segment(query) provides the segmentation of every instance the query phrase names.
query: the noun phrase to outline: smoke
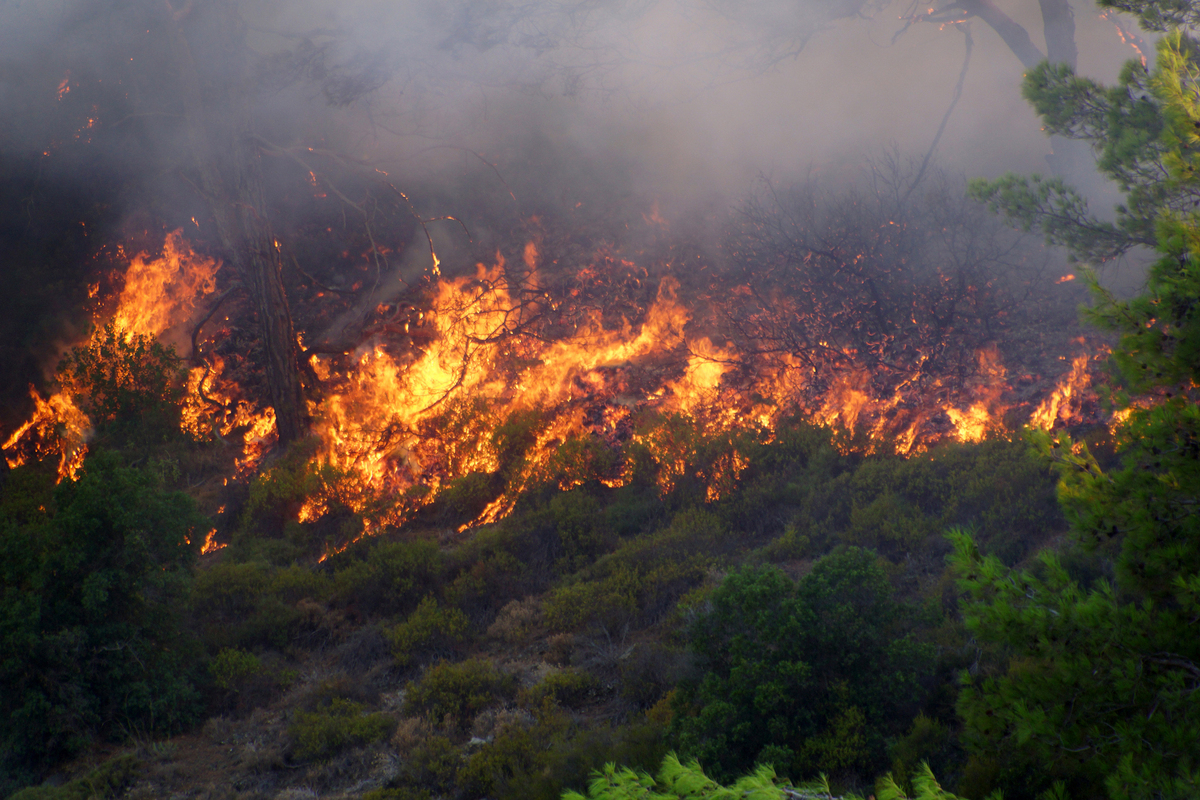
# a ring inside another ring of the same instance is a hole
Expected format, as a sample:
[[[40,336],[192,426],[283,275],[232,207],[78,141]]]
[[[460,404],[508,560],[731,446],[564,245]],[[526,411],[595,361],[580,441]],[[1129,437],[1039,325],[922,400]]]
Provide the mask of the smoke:
[[[736,199],[760,173],[787,179],[815,166],[853,163],[887,143],[915,156],[925,152],[948,105],[963,56],[964,38],[954,26],[904,25],[907,8],[895,3],[702,0],[567,0],[535,2],[328,2],[239,4],[244,32],[211,20],[210,2],[176,2],[207,80],[231,80],[254,107],[254,128],[282,144],[322,145],[433,180],[460,164],[480,167],[463,149],[480,154],[512,182],[532,150],[549,149],[562,174],[583,180],[595,171],[669,207],[702,205],[699,198]],[[63,73],[123,85],[133,114],[168,115],[179,111],[157,3],[6,3],[0,10],[0,52],[6,53],[0,98],[10,111],[2,147],[7,151],[45,145],[44,116]],[[939,160],[952,171],[991,175],[1008,169],[1044,171],[1049,144],[1019,92],[1021,65],[994,33],[973,19],[976,47],[962,96],[939,147]],[[1088,2],[1076,11],[1082,71],[1106,80],[1132,53]],[[1038,40],[1037,4],[1027,3],[1009,10]],[[244,71],[231,42],[242,34],[254,63]],[[128,153],[91,153],[130,170]],[[499,181],[478,191],[505,191]]]

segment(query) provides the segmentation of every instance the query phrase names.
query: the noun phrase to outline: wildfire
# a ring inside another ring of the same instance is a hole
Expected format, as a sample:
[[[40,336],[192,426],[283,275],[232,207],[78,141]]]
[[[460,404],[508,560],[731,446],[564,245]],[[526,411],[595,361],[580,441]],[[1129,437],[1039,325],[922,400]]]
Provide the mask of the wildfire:
[[[213,527],[207,534],[201,550],[201,555],[207,555],[211,553],[216,552],[225,547],[226,543],[219,543],[214,540],[217,533],[217,529]]]
[[[124,276],[124,287],[120,293],[112,319],[117,328],[129,334],[158,337],[171,328],[188,320],[203,297],[215,291],[219,264],[213,259],[194,253],[182,236],[182,229],[167,234],[160,257],[152,259],[142,252],[132,258]]]
[[[136,335],[185,341],[179,330],[193,317],[205,297],[215,291],[218,261],[196,253],[177,230],[166,235],[161,255],[153,258],[143,252],[132,257],[122,277],[124,285],[114,302],[100,302],[100,309],[111,308],[109,314],[98,309],[92,322],[98,333],[108,320],[129,339]],[[238,459],[239,472],[251,471],[269,448],[274,432],[274,416],[270,409],[264,413],[245,401],[234,401],[239,389],[222,380],[224,361],[214,356],[210,365],[190,370],[182,419],[182,430],[199,437],[214,429],[220,436],[228,436],[236,429],[244,429],[242,457]],[[92,423],[68,391],[60,390],[46,399],[31,387],[35,410],[32,417],[11,433],[2,446],[11,467],[57,454],[60,460],[59,479],[74,477],[86,454]],[[97,299],[99,283],[88,288],[89,298]]]
[[[30,386],[30,395],[35,405],[35,410],[32,416],[12,433],[0,446],[0,450],[13,452],[4,458],[12,469],[32,459],[38,460],[57,454],[59,458],[58,472],[60,477],[75,477],[86,453],[86,442],[91,430],[91,423],[87,416],[77,407],[69,393],[59,391],[44,399],[34,388]],[[15,447],[25,439],[31,441],[29,446],[19,450]]]
[[[1071,371],[1060,382],[1051,395],[1040,404],[1030,417],[1029,424],[1034,427],[1049,429],[1070,421],[1078,415],[1080,400],[1091,387],[1091,376],[1088,370],[1089,355],[1080,355],[1073,359]]]
[[[1010,429],[1024,408],[1030,425],[1051,427],[1076,423],[1091,398],[1091,362],[1104,354],[1079,355],[1053,392],[1028,413],[1032,400],[1018,404],[1000,349],[994,344],[969,352],[955,375],[932,374],[928,355],[890,364],[886,375],[866,367],[854,347],[819,341],[820,360],[803,352],[749,353],[709,322],[675,277],[661,277],[652,299],[619,314],[584,302],[565,325],[553,314],[562,303],[539,272],[549,259],[538,239],[527,242],[512,268],[502,254],[455,279],[431,270],[424,298],[404,307],[382,303],[373,312],[382,320],[359,349],[343,356],[313,355],[310,366],[323,385],[322,399],[311,403],[319,478],[297,518],[312,523],[337,508],[348,508],[366,519],[362,536],[404,520],[451,489],[470,495],[471,480],[490,487],[458,530],[496,521],[511,512],[522,490],[549,482],[564,491],[594,479],[612,488],[626,485],[634,474],[629,445],[652,455],[660,490],[669,492],[689,473],[702,482],[701,493],[711,502],[730,493],[750,463],[737,437],[749,433],[768,441],[781,420],[799,415],[842,432],[841,446],[919,453],[940,441],[975,442]],[[161,255],[131,257],[116,301],[96,300],[116,326],[129,334],[182,339],[188,322],[202,314],[217,286],[218,262],[195,253],[177,230],[166,237]],[[182,428],[197,438],[212,435],[236,440],[238,475],[252,474],[274,442],[274,416],[246,399],[222,357],[211,352],[188,374]],[[64,392],[45,399],[34,393],[35,414],[3,443],[10,466],[57,453],[62,476],[74,475],[85,454],[91,422]],[[625,270],[638,282],[649,276],[630,262],[604,252],[578,270],[578,281],[606,280],[607,271]],[[725,442],[716,455],[696,466],[704,442]],[[202,552],[220,549],[209,533]],[[331,545],[326,556],[349,544]]]

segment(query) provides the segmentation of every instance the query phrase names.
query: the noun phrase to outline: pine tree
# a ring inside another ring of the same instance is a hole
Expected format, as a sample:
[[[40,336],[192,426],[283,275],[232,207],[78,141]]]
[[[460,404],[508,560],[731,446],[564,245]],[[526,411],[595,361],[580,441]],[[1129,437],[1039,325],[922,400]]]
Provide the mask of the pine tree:
[[[1087,317],[1121,337],[1113,353],[1119,468],[1103,471],[1086,446],[1063,434],[1033,433],[1032,438],[1060,470],[1059,498],[1073,525],[1074,546],[1089,556],[1103,574],[1086,576],[1068,564],[1068,556],[1045,551],[1031,570],[1008,570],[994,558],[983,558],[966,532],[951,533],[967,625],[980,640],[999,646],[1009,659],[1000,674],[968,676],[958,706],[977,747],[1006,752],[1045,775],[1062,775],[1087,792],[1103,785],[1111,798],[1179,798],[1200,796],[1200,553],[1200,269],[1200,215],[1197,211],[1200,120],[1198,50],[1195,42],[1176,32],[1161,39],[1154,71],[1127,65],[1120,87],[1108,89],[1046,64],[1030,75],[1025,88],[1052,131],[1091,140],[1102,167],[1128,194],[1113,226],[1091,218],[1081,197],[1060,182],[1012,177],[973,185],[976,196],[1027,227],[1040,227],[1051,241],[1069,246],[1077,258],[1100,261],[1138,243],[1152,243],[1162,255],[1150,270],[1144,293],[1130,300],[1117,299],[1090,276],[1097,300]]]

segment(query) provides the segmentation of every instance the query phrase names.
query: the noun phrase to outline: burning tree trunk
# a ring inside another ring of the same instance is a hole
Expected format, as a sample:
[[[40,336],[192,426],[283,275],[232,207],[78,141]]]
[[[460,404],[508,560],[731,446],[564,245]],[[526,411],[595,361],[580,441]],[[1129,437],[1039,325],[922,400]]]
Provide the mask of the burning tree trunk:
[[[309,424],[298,364],[299,350],[281,274],[281,257],[266,215],[259,156],[249,140],[248,116],[237,85],[238,78],[249,80],[234,66],[235,78],[226,82],[220,99],[228,104],[228,120],[221,122],[206,106],[192,49],[179,21],[187,12],[176,13],[165,3],[169,15],[165,27],[172,39],[179,90],[197,186],[209,204],[226,258],[232,263],[253,303],[264,350],[267,377],[280,445],[303,436]],[[223,16],[217,23],[231,29],[235,40],[240,38],[236,13],[228,4],[214,4],[214,12]],[[236,63],[239,56],[235,53],[230,60]]]

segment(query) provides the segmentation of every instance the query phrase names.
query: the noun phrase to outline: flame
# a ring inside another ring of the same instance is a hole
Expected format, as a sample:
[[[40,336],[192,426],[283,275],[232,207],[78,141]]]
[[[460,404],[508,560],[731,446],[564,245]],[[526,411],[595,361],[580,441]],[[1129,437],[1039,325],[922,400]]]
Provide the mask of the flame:
[[[204,296],[215,291],[218,261],[194,253],[183,237],[181,228],[166,235],[161,257],[151,259],[143,252],[132,258],[124,276],[124,286],[118,299],[118,307],[112,318],[116,326],[128,334],[158,337],[170,328],[188,319]]]
[[[349,508],[364,519],[361,531],[326,548],[326,558],[358,538],[404,522],[446,490],[479,478],[496,490],[471,507],[460,532],[504,518],[527,488],[551,485],[564,491],[594,480],[612,488],[628,484],[635,473],[630,444],[651,456],[660,491],[670,492],[683,481],[698,481],[700,495],[712,502],[730,494],[750,464],[740,437],[769,442],[781,421],[799,415],[838,431],[838,447],[920,453],[940,441],[977,442],[1019,423],[1019,410],[999,346],[986,345],[948,374],[937,374],[930,356],[918,353],[880,367],[880,358],[831,341],[817,341],[810,352],[754,352],[733,342],[673,276],[659,279],[651,301],[632,304],[622,314],[582,302],[567,324],[541,322],[581,288],[553,296],[538,271],[553,260],[540,237],[525,243],[513,270],[502,253],[459,278],[441,275],[436,264],[415,306],[379,305],[374,311],[386,320],[359,349],[346,355],[314,355],[309,363],[324,387],[321,400],[309,403],[317,443],[318,486],[298,511],[298,521],[313,522],[337,508]],[[218,262],[200,255],[175,231],[166,237],[161,256],[136,255],[129,262],[118,298],[106,304],[116,325],[132,334],[178,337],[217,286]],[[182,428],[195,437],[215,435],[237,446],[236,475],[253,474],[275,441],[273,412],[248,401],[224,358],[211,354],[188,374]],[[10,465],[56,452],[62,475],[72,475],[84,456],[90,423],[67,395],[34,396],[36,413],[3,444]],[[1091,355],[1077,356],[1070,371],[1029,417],[1029,424],[1051,427],[1081,420],[1091,397]],[[575,273],[579,285],[608,282],[621,271],[640,287],[649,274],[635,264],[604,249]],[[203,552],[218,549],[210,533]],[[526,437],[510,448],[507,435]]]
[[[1136,33],[1127,29],[1119,18],[1111,14],[1111,10],[1105,10],[1099,14],[1100,18],[1109,21],[1114,25],[1118,38],[1136,52],[1144,69],[1147,65],[1147,59],[1145,53],[1146,42]]]
[[[76,406],[69,393],[59,391],[44,399],[31,385],[29,393],[36,407],[32,416],[12,433],[0,446],[0,450],[13,451],[6,459],[9,466],[15,468],[31,460],[39,460],[55,454],[59,456],[58,472],[60,480],[65,477],[74,479],[86,453],[86,443],[91,431],[90,419]]]
[[[61,101],[64,97],[64,96],[70,92],[70,71],[68,70],[58,85],[57,90],[57,99]]]
[[[390,497],[392,512],[366,520],[362,536],[379,526],[401,523],[407,514],[435,499],[439,490],[472,473],[494,475],[504,467],[508,486],[457,529],[461,532],[505,517],[523,489],[550,479],[563,491],[593,479],[615,488],[629,481],[631,465],[620,460],[594,471],[582,442],[591,441],[619,450],[622,442],[641,444],[657,458],[659,488],[667,493],[694,467],[698,437],[720,437],[736,430],[755,430],[768,439],[779,420],[798,411],[820,423],[877,444],[887,441],[900,453],[921,452],[940,439],[974,442],[1004,431],[1010,387],[999,350],[993,345],[976,352],[974,375],[955,388],[923,374],[923,358],[912,364],[912,372],[881,397],[876,376],[864,369],[844,369],[818,379],[795,353],[752,362],[728,343],[688,331],[694,314],[680,296],[680,282],[665,276],[640,321],[606,322],[599,311],[589,314],[571,333],[552,340],[514,335],[513,313],[519,307],[503,255],[497,252],[493,265],[477,264],[473,275],[437,281],[431,286],[429,310],[403,331],[422,343],[399,356],[377,341],[363,348],[344,365],[329,356],[314,359],[314,370],[334,390],[313,410],[322,462],[357,476],[363,490],[349,507],[362,513],[375,497]],[[520,464],[505,466],[494,433],[504,420],[520,413],[540,415],[536,430]],[[700,471],[706,497],[711,501],[727,495],[749,462],[733,444]],[[330,510],[333,501],[317,493],[300,511],[300,521],[313,521]],[[637,421],[644,413],[687,420],[682,426],[660,425],[637,431]],[[538,243],[529,241],[524,247],[523,264],[532,274],[542,257]],[[843,360],[854,364],[856,353],[842,350]],[[599,273],[595,263],[579,274]]]
[[[131,257],[123,276],[123,287],[114,302],[101,302],[100,307],[114,307],[110,315],[98,312],[92,322],[98,333],[109,320],[128,336],[139,335],[166,339],[195,314],[205,296],[215,291],[218,261],[196,253],[182,236],[182,229],[166,234],[161,255],[153,258],[144,252]],[[274,441],[274,411],[257,409],[253,404],[239,398],[239,388],[223,378],[224,361],[215,355],[208,366],[193,368],[188,374],[186,398],[182,414],[182,430],[198,438],[214,432],[223,438],[241,430],[241,455],[236,461],[239,475],[253,470]],[[33,416],[10,434],[2,448],[11,467],[56,454],[60,457],[59,479],[74,477],[85,456],[92,425],[69,392],[61,390],[44,399],[32,386],[30,392],[35,405]],[[96,299],[100,292],[98,283],[88,286],[89,298]]]
[[[201,550],[201,555],[207,555],[220,550],[227,546],[225,543],[220,543],[213,541],[217,533],[217,529],[213,527],[207,534]]]
[[[1053,392],[1038,406],[1029,419],[1029,426],[1048,429],[1061,424],[1069,424],[1076,418],[1080,399],[1091,386],[1091,376],[1088,370],[1089,355],[1080,355],[1073,359],[1071,371],[1060,382]]]

